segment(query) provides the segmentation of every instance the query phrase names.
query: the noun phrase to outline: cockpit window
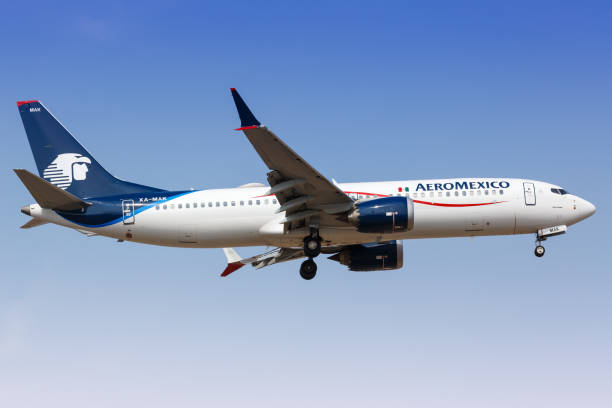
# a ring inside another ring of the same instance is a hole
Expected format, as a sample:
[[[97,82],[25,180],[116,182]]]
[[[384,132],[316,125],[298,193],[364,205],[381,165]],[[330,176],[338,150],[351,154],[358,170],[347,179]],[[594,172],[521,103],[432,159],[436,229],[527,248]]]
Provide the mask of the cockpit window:
[[[566,190],[559,188],[551,188],[551,192],[562,195],[569,194]]]

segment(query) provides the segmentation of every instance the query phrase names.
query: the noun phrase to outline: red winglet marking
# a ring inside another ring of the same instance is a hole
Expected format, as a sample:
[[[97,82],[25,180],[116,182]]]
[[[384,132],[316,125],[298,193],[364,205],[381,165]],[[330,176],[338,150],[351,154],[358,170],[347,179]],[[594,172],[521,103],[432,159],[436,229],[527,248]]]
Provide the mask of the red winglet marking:
[[[221,276],[223,277],[227,276],[237,270],[244,266],[245,265],[239,262],[232,262],[234,263],[229,263],[226,268],[222,273]]]
[[[235,130],[237,131],[249,129],[254,129],[259,127],[255,125],[251,126],[249,126],[237,128]]]
[[[34,103],[39,101],[37,100],[30,100],[26,101],[17,101],[17,106],[19,107],[25,104]]]
[[[230,91],[234,92],[237,90],[234,88],[230,88]]]

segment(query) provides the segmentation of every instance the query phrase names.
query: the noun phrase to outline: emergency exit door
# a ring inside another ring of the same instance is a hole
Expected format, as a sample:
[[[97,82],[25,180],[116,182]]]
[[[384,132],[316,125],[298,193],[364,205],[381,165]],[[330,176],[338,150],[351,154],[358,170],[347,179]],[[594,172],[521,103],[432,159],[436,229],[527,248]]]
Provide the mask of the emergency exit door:
[[[536,205],[536,196],[534,183],[529,182],[525,182],[524,185],[524,190],[525,204],[528,205]]]

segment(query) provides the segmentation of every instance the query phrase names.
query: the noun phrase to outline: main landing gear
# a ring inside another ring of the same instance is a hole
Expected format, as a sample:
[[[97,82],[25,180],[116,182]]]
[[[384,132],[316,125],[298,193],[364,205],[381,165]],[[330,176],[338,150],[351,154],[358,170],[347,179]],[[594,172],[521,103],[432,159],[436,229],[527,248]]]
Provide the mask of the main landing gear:
[[[319,255],[321,251],[321,240],[318,233],[318,229],[315,228],[311,228],[311,234],[304,239],[304,254],[309,258],[301,264],[300,270],[300,274],[303,279],[308,280],[313,279],[316,275],[317,270],[317,266],[313,259]]]
[[[314,278],[316,275],[317,270],[317,266],[315,262],[310,258],[309,258],[302,263],[300,267],[300,274],[302,278],[306,280],[310,280]]]

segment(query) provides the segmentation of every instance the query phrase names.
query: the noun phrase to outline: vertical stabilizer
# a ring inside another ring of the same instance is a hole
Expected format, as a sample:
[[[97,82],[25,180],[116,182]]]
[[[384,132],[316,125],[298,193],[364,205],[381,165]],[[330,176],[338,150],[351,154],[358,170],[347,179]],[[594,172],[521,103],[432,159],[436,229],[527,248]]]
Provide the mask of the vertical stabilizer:
[[[106,171],[96,160],[45,107],[41,102],[34,100],[17,102],[17,104],[40,176],[54,185],[80,198],[95,197],[131,193],[158,191],[162,190],[119,180]]]

